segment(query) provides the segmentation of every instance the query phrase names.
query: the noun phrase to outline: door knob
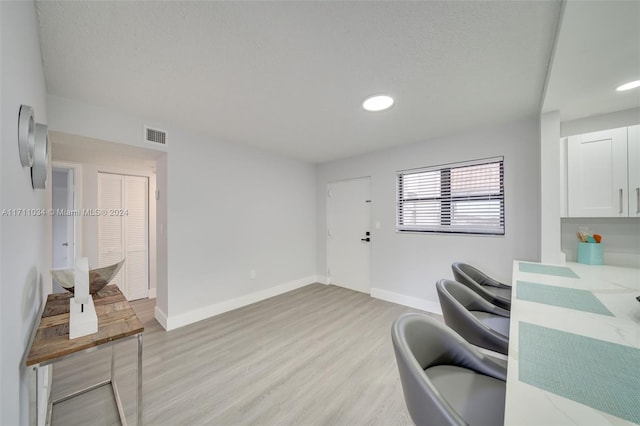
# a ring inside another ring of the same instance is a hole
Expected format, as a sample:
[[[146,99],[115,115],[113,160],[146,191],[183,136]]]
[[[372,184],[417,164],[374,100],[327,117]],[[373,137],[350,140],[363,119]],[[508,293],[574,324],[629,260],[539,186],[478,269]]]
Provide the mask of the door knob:
[[[361,239],[362,242],[370,242],[370,232],[368,231],[365,232],[366,237]]]
[[[68,242],[64,242],[66,243],[62,243],[62,246],[68,246]]]

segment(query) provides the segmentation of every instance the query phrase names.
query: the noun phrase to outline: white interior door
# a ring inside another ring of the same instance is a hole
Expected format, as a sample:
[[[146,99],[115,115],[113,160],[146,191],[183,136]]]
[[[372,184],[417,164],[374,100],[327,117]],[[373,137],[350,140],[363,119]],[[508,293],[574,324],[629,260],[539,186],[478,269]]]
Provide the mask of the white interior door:
[[[361,292],[370,293],[371,281],[370,225],[371,221],[370,214],[370,196],[371,190],[370,177],[335,182],[328,184],[327,199],[327,272],[330,283]]]
[[[99,267],[107,266],[118,262],[122,260],[124,256],[124,225],[122,216],[105,214],[98,217],[98,259]],[[103,173],[99,173],[98,182],[98,208],[105,211],[118,211],[124,209],[123,202],[123,196],[124,192],[122,175]],[[127,259],[124,266],[110,283],[116,284],[125,295],[127,295],[125,283],[123,279],[124,271],[128,263]]]
[[[99,208],[108,212],[99,216],[99,266],[107,266],[126,258],[123,267],[112,282],[117,284],[128,300],[133,300],[148,297],[149,280],[148,245],[148,178],[144,177],[99,173]]]
[[[148,257],[148,177],[124,176],[124,204],[127,214],[124,218],[125,228],[125,255],[127,260],[125,264],[127,295],[128,300],[134,300],[148,297],[149,278]]]

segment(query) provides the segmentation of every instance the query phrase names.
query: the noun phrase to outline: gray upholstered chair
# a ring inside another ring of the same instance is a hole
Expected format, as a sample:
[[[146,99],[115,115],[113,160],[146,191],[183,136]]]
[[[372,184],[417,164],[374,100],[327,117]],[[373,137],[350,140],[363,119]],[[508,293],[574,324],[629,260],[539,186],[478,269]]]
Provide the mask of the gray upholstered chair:
[[[445,323],[470,343],[497,352],[507,355],[509,339],[509,312],[489,302],[461,283],[451,280],[441,279],[436,285]]]
[[[459,262],[452,263],[452,268],[454,279],[470,288],[493,304],[507,310],[510,310],[511,304],[511,286],[500,282],[490,277],[473,266]]]
[[[438,321],[423,314],[409,313],[398,318],[392,325],[392,340],[405,400],[410,416],[417,426],[428,425],[503,425],[504,415],[506,369],[493,361],[464,340],[455,332]]]

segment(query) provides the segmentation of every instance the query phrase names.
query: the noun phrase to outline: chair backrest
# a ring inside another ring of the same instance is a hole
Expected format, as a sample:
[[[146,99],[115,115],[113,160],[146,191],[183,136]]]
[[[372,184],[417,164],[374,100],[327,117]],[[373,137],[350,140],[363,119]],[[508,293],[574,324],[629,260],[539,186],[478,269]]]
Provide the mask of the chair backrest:
[[[468,264],[460,262],[455,262],[452,264],[452,268],[456,281],[463,282],[457,278],[468,279],[475,281],[477,284],[481,285],[504,286],[504,284],[492,278],[483,272],[476,268]]]
[[[405,314],[396,320],[392,327],[392,340],[405,400],[410,416],[417,425],[425,425],[429,424],[438,425],[466,425],[465,421],[440,394],[428,378],[424,370],[429,367],[441,363],[446,363],[449,358],[448,351],[450,346],[454,345],[456,338],[441,324],[426,316],[418,314]]]
[[[417,425],[466,425],[465,420],[444,398],[428,377],[425,369],[438,365],[457,365],[502,380],[506,380],[506,369],[490,361],[455,332],[438,321],[423,314],[409,313],[398,318],[392,326],[392,341],[398,367],[405,400],[410,416]]]
[[[445,323],[472,344],[504,354],[508,354],[508,337],[494,330],[482,322],[469,311],[478,311],[503,317],[508,318],[509,312],[491,303],[461,283],[454,281],[443,279],[437,282],[436,287]]]
[[[497,288],[508,288],[510,287],[490,277],[471,265],[460,262],[454,262],[451,266],[455,281],[465,285],[488,301],[504,309],[510,310],[511,303],[508,299],[498,296],[487,290],[486,286]]]

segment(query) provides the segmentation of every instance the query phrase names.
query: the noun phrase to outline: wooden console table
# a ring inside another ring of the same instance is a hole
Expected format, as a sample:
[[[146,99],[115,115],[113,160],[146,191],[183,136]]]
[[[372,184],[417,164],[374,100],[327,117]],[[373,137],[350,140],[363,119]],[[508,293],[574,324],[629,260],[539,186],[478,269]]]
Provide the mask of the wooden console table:
[[[32,340],[26,363],[31,370],[31,380],[35,385],[36,401],[35,415],[30,418],[37,424],[43,423],[37,418],[39,412],[39,388],[38,372],[40,368],[81,353],[85,353],[131,339],[137,339],[137,396],[136,400],[137,416],[137,425],[142,425],[142,335],[144,328],[124,296],[116,285],[109,285],[93,296],[94,303],[98,319],[98,332],[93,334],[69,340],[69,305],[72,295],[68,293],[52,294],[48,296],[41,318]],[[123,426],[127,424],[124,411],[116,384],[114,370],[114,352],[112,347],[110,379],[93,385],[48,403],[48,410],[51,410],[53,404],[64,401],[106,385],[111,385]]]

